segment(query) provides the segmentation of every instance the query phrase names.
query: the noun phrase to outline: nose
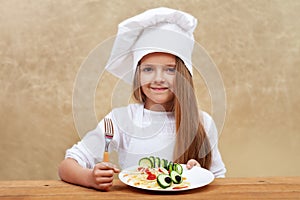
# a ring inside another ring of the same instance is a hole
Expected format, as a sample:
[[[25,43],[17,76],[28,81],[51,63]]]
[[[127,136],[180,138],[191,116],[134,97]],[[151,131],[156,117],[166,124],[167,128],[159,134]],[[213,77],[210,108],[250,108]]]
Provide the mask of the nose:
[[[161,83],[165,82],[164,73],[163,75],[163,70],[159,69],[157,69],[155,73],[155,76],[153,81],[156,83]]]

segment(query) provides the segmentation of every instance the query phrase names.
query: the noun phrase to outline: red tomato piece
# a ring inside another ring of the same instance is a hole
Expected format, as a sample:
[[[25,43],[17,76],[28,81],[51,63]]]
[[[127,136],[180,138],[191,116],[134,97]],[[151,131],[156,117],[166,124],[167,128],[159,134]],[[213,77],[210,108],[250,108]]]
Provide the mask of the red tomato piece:
[[[155,180],[156,179],[156,175],[154,174],[149,174],[147,178],[147,180]]]

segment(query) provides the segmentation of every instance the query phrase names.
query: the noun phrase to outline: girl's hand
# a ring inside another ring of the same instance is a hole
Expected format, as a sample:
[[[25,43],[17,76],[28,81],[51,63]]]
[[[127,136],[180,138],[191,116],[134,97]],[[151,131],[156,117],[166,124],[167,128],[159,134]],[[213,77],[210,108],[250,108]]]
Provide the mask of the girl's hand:
[[[199,162],[194,159],[190,159],[187,163],[186,165],[188,170],[189,169],[190,169],[194,167],[195,166],[201,167],[199,163]]]
[[[101,163],[96,164],[91,174],[90,178],[90,182],[92,187],[103,191],[108,191],[112,185],[114,177],[114,173],[119,173],[120,171],[116,166],[110,163],[105,162],[101,162]]]

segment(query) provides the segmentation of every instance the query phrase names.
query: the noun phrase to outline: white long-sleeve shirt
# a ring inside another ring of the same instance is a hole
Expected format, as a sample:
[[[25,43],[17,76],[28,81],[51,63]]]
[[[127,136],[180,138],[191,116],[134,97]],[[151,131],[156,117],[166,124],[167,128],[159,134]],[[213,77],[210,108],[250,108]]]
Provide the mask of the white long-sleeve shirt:
[[[124,169],[125,168],[137,165],[140,158],[148,156],[153,156],[163,158],[172,161],[176,137],[175,128],[175,120],[173,112],[158,112],[145,109],[143,104],[131,104],[126,107],[117,108],[112,110],[106,117],[111,118],[113,122],[114,130],[114,135],[109,147],[110,151],[113,150],[118,153],[120,167]],[[103,154],[105,146],[104,125],[104,121],[102,120],[95,129],[87,133],[82,140],[66,151],[65,158],[74,158],[83,168],[93,168],[95,164],[103,160]],[[205,112],[201,112],[203,124],[210,142],[212,150],[212,164],[209,170],[213,173],[215,177],[225,177],[226,169],[218,149],[218,133],[214,122],[210,115]]]

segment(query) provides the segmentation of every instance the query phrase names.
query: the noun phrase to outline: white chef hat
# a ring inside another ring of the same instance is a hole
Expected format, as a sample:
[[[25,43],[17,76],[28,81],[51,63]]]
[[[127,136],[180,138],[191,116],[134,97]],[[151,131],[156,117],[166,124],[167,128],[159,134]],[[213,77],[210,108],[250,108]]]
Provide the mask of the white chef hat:
[[[187,13],[181,11],[163,7],[158,8],[147,10],[147,11],[121,22],[118,26],[118,31],[106,69],[116,76],[131,84],[132,84],[134,74],[139,61],[144,56],[150,53],[157,52],[163,52],[172,54],[182,59],[190,73],[192,74],[192,63],[191,58],[194,45],[194,39],[193,32],[197,24],[197,19]]]

